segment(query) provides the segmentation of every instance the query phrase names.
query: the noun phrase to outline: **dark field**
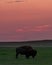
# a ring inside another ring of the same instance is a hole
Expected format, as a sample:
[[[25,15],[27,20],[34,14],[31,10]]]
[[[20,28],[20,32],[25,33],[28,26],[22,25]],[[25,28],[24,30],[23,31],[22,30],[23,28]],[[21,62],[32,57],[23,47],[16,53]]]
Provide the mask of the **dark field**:
[[[29,59],[24,58],[26,57],[25,56],[19,55],[19,58],[17,60],[15,57],[15,48],[17,47],[0,47],[0,65],[52,65],[52,47],[35,47],[33,48],[37,50],[37,55],[34,60],[32,58],[31,56]]]

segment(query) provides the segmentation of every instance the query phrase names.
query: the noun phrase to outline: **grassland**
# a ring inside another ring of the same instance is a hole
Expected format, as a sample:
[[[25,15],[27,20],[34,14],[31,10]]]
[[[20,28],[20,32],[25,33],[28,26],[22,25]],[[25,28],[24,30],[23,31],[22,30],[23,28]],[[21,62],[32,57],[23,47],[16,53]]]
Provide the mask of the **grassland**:
[[[25,56],[19,55],[19,58],[17,60],[15,57],[15,47],[0,47],[0,65],[52,65],[52,47],[34,47],[37,51],[37,55],[34,60],[32,58],[31,56],[29,59],[24,58],[26,57]]]

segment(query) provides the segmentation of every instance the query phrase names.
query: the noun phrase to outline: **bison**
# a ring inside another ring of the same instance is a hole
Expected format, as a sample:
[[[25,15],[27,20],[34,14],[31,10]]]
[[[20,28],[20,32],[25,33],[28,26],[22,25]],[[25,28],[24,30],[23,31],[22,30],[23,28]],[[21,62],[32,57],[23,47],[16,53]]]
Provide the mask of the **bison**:
[[[28,60],[29,56],[32,56],[33,59],[36,55],[37,53],[36,49],[35,51],[31,46],[23,46],[16,48],[16,57],[17,59],[19,54],[24,55],[25,55],[25,56]]]

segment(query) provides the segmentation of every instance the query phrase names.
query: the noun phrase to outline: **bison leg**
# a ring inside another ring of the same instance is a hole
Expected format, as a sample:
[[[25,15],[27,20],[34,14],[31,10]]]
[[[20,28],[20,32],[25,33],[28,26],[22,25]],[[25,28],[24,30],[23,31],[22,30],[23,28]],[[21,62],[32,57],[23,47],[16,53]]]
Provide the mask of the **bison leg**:
[[[29,59],[29,55],[26,55],[26,58]]]
[[[37,52],[36,53],[32,55],[32,59],[33,58],[36,56]]]
[[[18,58],[18,54],[16,52],[16,60]]]
[[[32,56],[33,59],[35,56]]]

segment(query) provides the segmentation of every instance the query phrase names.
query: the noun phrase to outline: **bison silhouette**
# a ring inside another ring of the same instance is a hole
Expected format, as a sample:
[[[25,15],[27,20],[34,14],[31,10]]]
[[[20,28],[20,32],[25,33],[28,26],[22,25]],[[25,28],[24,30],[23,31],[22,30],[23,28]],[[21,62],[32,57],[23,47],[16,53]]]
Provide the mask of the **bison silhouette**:
[[[16,48],[16,57],[17,59],[19,54],[24,55],[25,55],[25,56],[28,60],[29,56],[32,56],[33,59],[36,55],[37,53],[36,49],[35,51],[31,46],[23,46]]]

